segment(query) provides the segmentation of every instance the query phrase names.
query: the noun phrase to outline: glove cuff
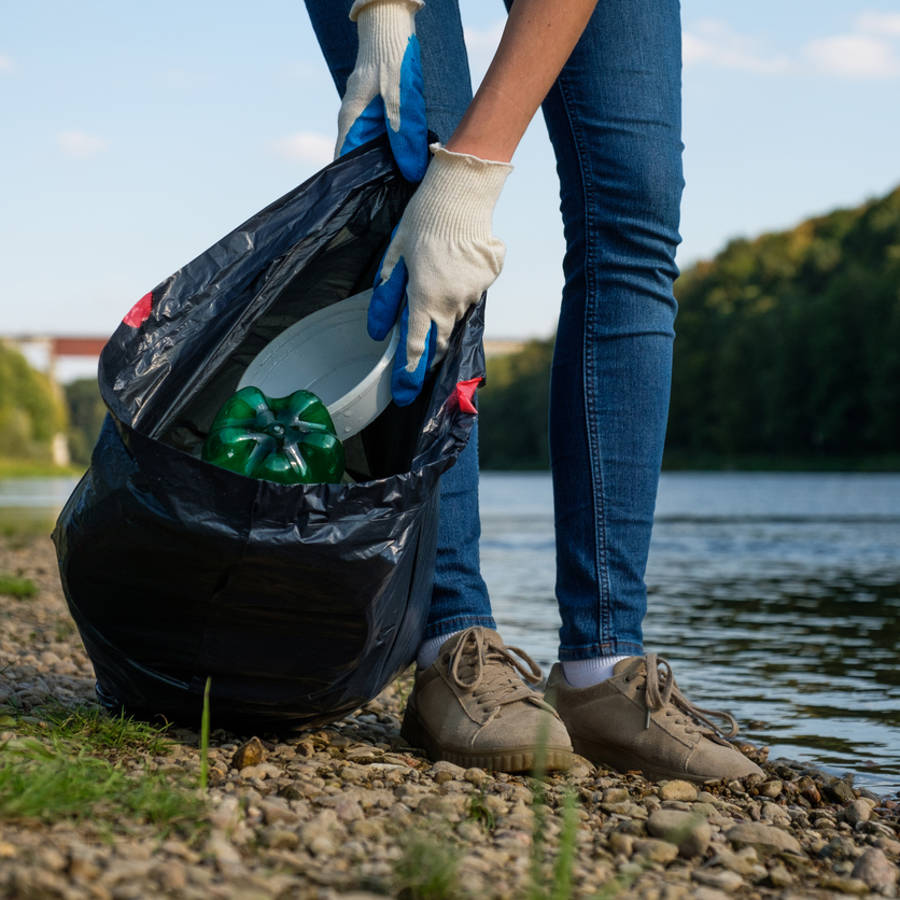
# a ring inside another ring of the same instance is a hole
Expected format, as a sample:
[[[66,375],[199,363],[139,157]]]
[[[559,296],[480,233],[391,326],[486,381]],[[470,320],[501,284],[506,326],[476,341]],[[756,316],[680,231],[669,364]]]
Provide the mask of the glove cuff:
[[[415,34],[415,13],[425,4],[420,0],[356,0],[350,12],[350,19],[357,22],[358,42],[358,54],[356,64],[357,68],[378,67],[386,61],[402,59],[411,35]]]
[[[507,177],[514,167],[509,163],[487,160],[471,155],[447,150],[438,142],[429,146],[433,156],[416,195],[423,195],[418,207],[422,212],[421,226],[442,237],[475,239],[491,234],[493,211]],[[434,202],[423,202],[433,198]]]

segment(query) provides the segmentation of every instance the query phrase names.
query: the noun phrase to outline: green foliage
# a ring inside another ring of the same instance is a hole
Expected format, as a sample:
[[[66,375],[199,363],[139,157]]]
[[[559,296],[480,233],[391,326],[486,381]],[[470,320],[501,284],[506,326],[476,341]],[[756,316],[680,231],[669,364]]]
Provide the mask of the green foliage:
[[[480,457],[481,467],[488,469],[546,469],[549,465],[548,433],[547,426],[549,402],[549,376],[553,347],[553,339],[530,341],[519,353],[488,359],[486,384],[478,393]]]
[[[28,716],[17,716],[13,711],[0,722],[5,728],[12,724],[19,735],[32,737],[49,738],[58,743],[74,742],[78,751],[104,757],[123,752],[162,755],[169,751],[172,742],[166,737],[167,726],[155,726],[135,719],[122,713],[114,717],[96,706],[85,705],[68,708],[61,705],[51,705],[33,709]]]
[[[5,743],[0,754],[0,819],[53,821],[62,820],[118,821],[123,817],[164,827],[179,825],[192,829],[203,812],[203,804],[196,794],[156,773],[126,774],[115,764],[121,753],[158,753],[166,751],[168,744],[161,730],[123,716],[111,717],[94,708],[86,707],[69,710],[56,706],[24,716],[10,710],[0,718],[0,726],[14,729],[18,737]]]
[[[85,465],[89,464],[91,452],[99,434],[106,412],[106,408],[101,398],[96,378],[83,378],[67,384],[64,388],[70,423],[68,435],[70,454],[73,461]]]
[[[691,266],[676,283],[678,310],[666,465],[832,468],[896,466],[900,441],[900,187],[885,197],[803,222],[792,230],[732,241],[713,259]],[[521,353],[489,360],[487,384],[479,394],[481,465],[485,469],[547,468],[547,413],[552,341],[532,341]]]
[[[459,849],[451,843],[437,835],[414,833],[404,845],[402,856],[397,861],[394,868],[394,878],[396,894],[402,900],[451,900],[459,895],[458,869],[461,855]]]
[[[67,416],[63,399],[48,377],[32,368],[21,354],[10,346],[0,344],[0,458],[49,460],[51,456],[51,440],[55,434],[66,432]]]
[[[889,455],[900,449],[900,207],[899,188],[887,197],[807,221],[789,231],[731,242],[716,258],[688,269],[675,286],[679,304],[668,448],[674,455],[709,454],[727,458],[751,454],[781,459],[800,456],[815,459]]]
[[[203,702],[201,716],[200,743],[200,762],[199,785],[201,791],[206,792],[208,785],[208,758],[210,723],[210,699],[211,679],[208,675],[205,683],[203,695]]]
[[[0,595],[12,596],[21,599],[32,597],[37,593],[37,588],[33,581],[27,578],[4,574],[0,573]]]

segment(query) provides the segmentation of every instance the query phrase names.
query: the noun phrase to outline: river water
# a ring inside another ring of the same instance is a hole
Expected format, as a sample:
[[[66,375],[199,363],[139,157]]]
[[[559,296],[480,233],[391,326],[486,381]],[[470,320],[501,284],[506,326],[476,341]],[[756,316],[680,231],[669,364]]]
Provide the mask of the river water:
[[[839,774],[855,772],[857,781],[884,795],[900,790],[900,474],[663,473],[648,569],[649,611],[645,626],[646,647],[670,659],[682,690],[699,706],[727,709],[737,717],[744,737],[770,747],[770,756],[806,761]],[[504,640],[525,649],[546,669],[556,657],[558,619],[553,589],[555,556],[550,478],[546,473],[511,474],[485,473],[482,477],[482,566]],[[75,486],[73,479],[0,480],[0,523],[49,520]]]

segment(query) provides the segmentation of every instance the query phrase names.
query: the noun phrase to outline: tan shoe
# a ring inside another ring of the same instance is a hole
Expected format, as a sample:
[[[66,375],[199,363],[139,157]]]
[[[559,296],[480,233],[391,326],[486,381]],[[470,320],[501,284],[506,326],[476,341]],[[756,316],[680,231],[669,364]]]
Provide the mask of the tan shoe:
[[[679,692],[669,662],[652,654],[642,657],[630,657],[617,663],[612,677],[602,683],[578,690],[569,685],[558,663],[551,671],[545,695],[556,707],[569,732],[575,751],[598,764],[604,764],[621,771],[636,769],[653,779],[678,778],[699,782],[738,778],[753,774],[762,774],[762,770],[725,739],[737,733],[736,721],[729,714],[705,710],[694,706]],[[709,716],[723,717],[730,725],[727,735],[710,722]]]
[[[531,771],[542,763],[546,770],[567,769],[571,764],[571,743],[557,712],[531,687],[521,679],[535,685],[541,678],[540,668],[520,649],[505,646],[496,631],[476,626],[450,638],[442,645],[436,661],[426,669],[417,669],[414,687],[406,708],[401,734],[413,746],[423,747],[431,759],[443,759],[459,765],[511,772]],[[514,652],[528,665],[527,669],[514,656]]]

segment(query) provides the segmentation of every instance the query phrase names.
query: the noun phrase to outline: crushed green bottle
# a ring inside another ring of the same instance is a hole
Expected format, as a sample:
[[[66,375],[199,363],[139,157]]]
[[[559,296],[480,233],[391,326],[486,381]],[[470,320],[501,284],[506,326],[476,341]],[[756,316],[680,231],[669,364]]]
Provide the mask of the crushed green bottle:
[[[284,484],[309,483],[339,483],[344,472],[344,451],[326,407],[316,395],[308,391],[299,390],[284,398],[268,398],[259,388],[248,386],[236,392],[219,410],[202,449],[202,457],[205,461],[243,475]]]

